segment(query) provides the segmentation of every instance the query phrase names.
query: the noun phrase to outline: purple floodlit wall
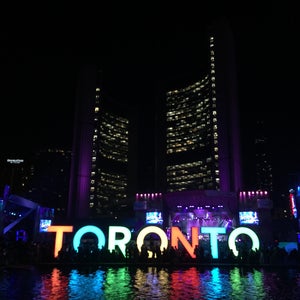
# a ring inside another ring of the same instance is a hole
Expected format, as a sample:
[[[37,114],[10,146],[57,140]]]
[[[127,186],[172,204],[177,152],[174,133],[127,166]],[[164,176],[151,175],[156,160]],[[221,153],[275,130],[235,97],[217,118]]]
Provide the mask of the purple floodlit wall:
[[[240,210],[259,209],[265,209],[269,210],[273,207],[273,203],[271,199],[270,198],[268,191],[265,191],[260,190],[256,191],[240,191],[239,194],[239,206]]]
[[[223,192],[212,190],[198,190],[194,191],[187,191],[167,193],[165,196],[165,202],[167,207],[169,211],[177,211],[178,206],[185,207],[183,206],[190,207],[194,207],[195,209],[208,206],[213,207],[217,207],[221,205],[231,214],[235,216],[238,210],[238,198],[237,193],[231,192]]]
[[[92,146],[93,122],[93,112],[95,101],[96,79],[97,71],[95,66],[84,66],[79,75],[78,88],[76,96],[77,105],[75,111],[72,155],[71,168],[69,189],[68,210],[68,219],[80,219],[87,218],[89,214],[89,198],[90,178],[91,168]]]
[[[136,193],[136,201],[153,200],[162,200],[162,193]]]

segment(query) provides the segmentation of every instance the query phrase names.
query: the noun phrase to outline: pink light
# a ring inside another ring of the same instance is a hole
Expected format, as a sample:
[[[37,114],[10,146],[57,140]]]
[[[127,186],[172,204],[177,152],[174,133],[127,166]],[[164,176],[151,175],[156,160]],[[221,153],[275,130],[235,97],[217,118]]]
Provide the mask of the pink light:
[[[289,195],[290,200],[291,212],[294,217],[297,218],[297,209],[295,203],[294,196],[291,192]]]

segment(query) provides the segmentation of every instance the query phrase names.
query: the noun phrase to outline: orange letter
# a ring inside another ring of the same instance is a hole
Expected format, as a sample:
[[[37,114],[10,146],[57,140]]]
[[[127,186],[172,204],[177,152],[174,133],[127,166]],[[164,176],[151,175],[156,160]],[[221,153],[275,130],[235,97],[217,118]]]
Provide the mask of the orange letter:
[[[73,232],[73,226],[49,226],[47,230],[47,232],[56,232],[55,246],[54,249],[54,257],[57,257],[58,255],[59,250],[62,248],[63,234],[63,232]]]
[[[192,258],[196,258],[196,256],[194,253],[194,249],[197,244],[198,246],[198,227],[193,227],[191,228],[192,240],[192,244],[191,246],[185,237],[178,227],[171,227],[171,246],[174,247],[178,248],[178,241],[180,240],[182,244]]]

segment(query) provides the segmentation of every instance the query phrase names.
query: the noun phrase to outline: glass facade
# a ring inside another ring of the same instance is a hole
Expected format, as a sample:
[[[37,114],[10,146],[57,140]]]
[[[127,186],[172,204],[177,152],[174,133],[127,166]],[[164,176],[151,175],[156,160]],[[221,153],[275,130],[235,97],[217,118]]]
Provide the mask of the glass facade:
[[[167,174],[167,192],[190,190],[203,190],[208,189],[219,190],[219,174],[218,135],[216,100],[215,65],[214,48],[214,38],[210,37],[210,73],[198,81],[181,89],[172,90],[167,92],[166,97],[166,120],[167,126],[166,130]]]
[[[117,211],[122,209],[122,203],[125,203],[127,195],[128,175],[127,177],[128,151],[129,121],[125,118],[110,112],[102,107],[101,96],[101,91],[99,87],[96,90],[94,114],[94,129],[92,145],[92,159],[90,183],[90,187],[89,206],[91,210],[91,216],[104,215],[112,215]]]

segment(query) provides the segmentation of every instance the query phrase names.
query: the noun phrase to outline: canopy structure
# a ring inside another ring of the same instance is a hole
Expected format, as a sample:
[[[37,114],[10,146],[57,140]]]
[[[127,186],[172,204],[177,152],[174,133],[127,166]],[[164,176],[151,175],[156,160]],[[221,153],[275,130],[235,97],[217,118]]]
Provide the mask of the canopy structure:
[[[3,233],[4,235],[14,227],[29,216],[29,215],[33,214],[37,215],[37,213],[39,210],[39,204],[36,203],[32,201],[21,197],[16,195],[10,195],[5,199],[4,200],[3,215],[2,222],[4,222],[3,227]],[[38,216],[34,216],[35,219]]]
[[[28,230],[32,231],[33,235],[34,235],[38,232],[40,220],[44,218],[53,219],[54,215],[53,209],[50,209],[45,207],[41,207],[40,204],[20,196],[9,193],[9,188],[10,187],[6,186],[4,192],[3,199],[0,199],[0,236],[4,235],[3,236],[13,229],[17,230],[25,228]]]

